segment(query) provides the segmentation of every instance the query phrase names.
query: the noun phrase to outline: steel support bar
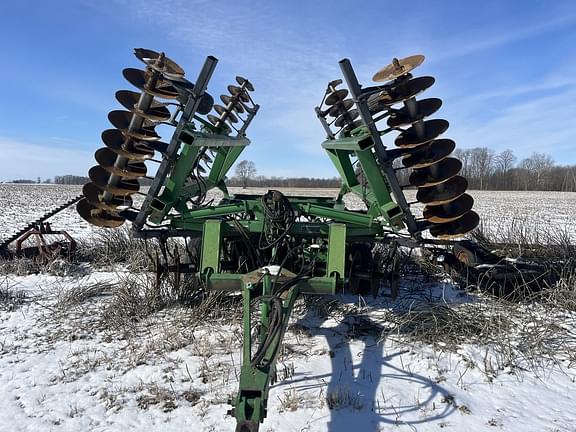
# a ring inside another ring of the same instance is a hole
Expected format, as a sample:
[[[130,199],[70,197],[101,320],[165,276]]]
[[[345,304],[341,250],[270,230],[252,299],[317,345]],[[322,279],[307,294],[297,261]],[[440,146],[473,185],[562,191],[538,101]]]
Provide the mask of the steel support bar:
[[[140,211],[133,222],[133,230],[140,230],[145,223],[151,208],[152,201],[158,194],[164,182],[172,167],[181,143],[180,139],[180,135],[187,125],[192,119],[199,106],[208,84],[216,66],[218,60],[212,56],[207,57],[193,89],[182,113],[165,154],[147,194]]]
[[[351,64],[348,59],[343,59],[339,63],[350,92],[353,99],[360,113],[361,118],[368,129],[374,142],[374,149],[380,165],[385,174],[387,180],[396,201],[404,213],[404,219],[410,233],[418,235],[418,227],[414,217],[409,210],[409,207],[400,185],[397,179],[392,165],[392,161],[387,154],[379,132],[368,107],[367,100],[362,97],[362,90]]]

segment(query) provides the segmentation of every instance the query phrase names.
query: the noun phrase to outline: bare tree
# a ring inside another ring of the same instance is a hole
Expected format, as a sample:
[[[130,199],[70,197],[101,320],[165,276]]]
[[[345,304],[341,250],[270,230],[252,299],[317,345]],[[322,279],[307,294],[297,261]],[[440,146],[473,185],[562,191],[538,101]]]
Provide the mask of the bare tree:
[[[481,190],[486,188],[487,179],[491,175],[493,166],[494,152],[486,147],[478,147],[470,150],[470,169],[472,177],[478,181],[478,186]]]
[[[235,172],[237,177],[242,181],[243,188],[246,188],[249,180],[255,176],[257,171],[255,165],[253,161],[246,160],[242,160],[237,164]]]
[[[541,153],[533,153],[530,157],[522,160],[520,164],[520,167],[526,170],[531,179],[527,179],[525,183],[527,190],[528,185],[532,185],[534,189],[540,190],[547,189],[549,185],[547,184],[550,176],[549,175],[554,165],[552,158],[548,155]]]
[[[494,162],[497,174],[498,174],[502,181],[500,186],[506,189],[510,189],[510,182],[509,175],[510,171],[514,166],[515,160],[516,162],[516,157],[511,149],[507,149],[495,156]]]

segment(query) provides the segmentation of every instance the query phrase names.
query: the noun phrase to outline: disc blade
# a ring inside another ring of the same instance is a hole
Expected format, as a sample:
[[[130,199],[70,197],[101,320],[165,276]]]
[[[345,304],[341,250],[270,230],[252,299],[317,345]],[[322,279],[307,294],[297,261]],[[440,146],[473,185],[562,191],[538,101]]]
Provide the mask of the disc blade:
[[[370,109],[375,111],[379,111],[389,106],[411,98],[432,86],[436,80],[430,76],[424,76],[422,77],[414,78],[398,84],[397,86],[381,93],[372,99]]]
[[[226,112],[227,116],[227,120],[229,120],[233,123],[237,123],[238,119],[236,115],[230,111],[227,111],[226,108],[220,105],[214,105],[214,110],[221,116],[223,116]]]
[[[145,176],[147,171],[146,165],[142,162],[132,162],[128,161],[122,166],[116,166],[117,154],[108,148],[102,148],[96,151],[95,156],[96,161],[109,173],[120,176],[126,179],[136,179]]]
[[[249,91],[251,92],[254,91],[254,87],[253,87],[252,83],[245,78],[240,76],[236,76],[236,81],[241,87],[244,83],[244,88]]]
[[[146,72],[139,69],[127,68],[122,72],[125,79],[135,87],[142,91],[154,96],[166,99],[176,99],[179,95],[178,90],[171,85],[162,80],[159,79],[153,88],[148,88]]]
[[[413,171],[409,178],[409,181],[412,186],[421,187],[427,187],[437,185],[445,182],[459,173],[462,167],[462,163],[457,158],[446,158],[441,161],[428,167],[419,169]]]
[[[335,124],[336,127],[343,127],[343,126],[354,122],[359,116],[359,111],[356,109],[354,109],[344,113],[339,117],[336,119]]]
[[[416,107],[416,111],[414,115],[411,115],[409,110],[406,106],[401,109],[393,111],[387,123],[389,127],[397,127],[414,123],[427,117],[428,117],[440,109],[442,103],[441,99],[435,98],[430,98],[426,99],[423,99],[419,101],[415,101]]]
[[[223,103],[228,107],[233,102],[232,109],[239,113],[243,113],[246,111],[241,101],[239,100],[234,101],[231,96],[225,95],[221,95],[220,98]]]
[[[437,139],[416,149],[413,153],[407,155],[402,159],[402,163],[405,167],[414,169],[423,168],[431,165],[442,160],[452,153],[455,148],[455,142],[450,139]]]
[[[416,196],[416,200],[424,204],[435,205],[445,204],[452,201],[461,196],[466,190],[468,184],[465,178],[461,176],[455,176],[445,182],[438,185],[419,189]]]
[[[109,202],[103,202],[103,190],[98,187],[93,183],[90,182],[84,185],[83,189],[83,193],[86,198],[91,204],[97,208],[114,211],[116,211],[118,207],[131,207],[133,202],[131,196],[117,196],[113,195]]]
[[[428,222],[437,223],[444,223],[453,221],[459,218],[472,209],[474,202],[473,198],[468,194],[465,193],[455,200],[445,204],[435,206],[427,205],[424,209],[423,216]]]
[[[142,127],[136,130],[129,131],[129,127],[133,116],[136,115],[128,111],[119,110],[115,110],[108,113],[108,118],[112,125],[123,132],[125,135],[142,140],[159,140],[160,138],[153,129],[155,127],[145,121]]]
[[[124,90],[116,92],[116,98],[125,109],[150,121],[157,122],[161,122],[169,120],[171,116],[170,111],[166,108],[164,104],[156,103],[153,102],[149,108],[145,111],[139,110],[137,107],[141,95],[140,93]]]
[[[329,115],[333,117],[337,117],[344,112],[348,111],[353,105],[355,103],[350,99],[344,99],[346,100],[337,101],[328,111],[328,115]]]
[[[136,57],[147,65],[161,73],[168,76],[175,77],[183,77],[185,74],[185,72],[179,65],[169,58],[165,56],[163,58],[163,65],[159,65],[157,61],[161,55],[161,54],[153,50],[141,48],[134,49],[134,53]]]
[[[333,92],[328,95],[325,101],[325,104],[331,106],[329,105],[334,105],[336,102],[341,101],[345,99],[349,93],[347,89],[341,89]]]
[[[221,121],[219,117],[218,117],[214,115],[210,114],[206,116],[210,123],[211,123],[215,126],[219,123],[218,127],[222,129],[223,131],[228,132],[231,130],[229,126],[225,123]]]
[[[429,230],[431,235],[440,239],[450,239],[461,236],[471,231],[478,226],[480,219],[478,214],[473,211],[469,211],[461,217],[454,221],[436,225],[433,225]]]
[[[131,139],[127,139],[125,135],[118,129],[108,129],[103,131],[101,136],[104,144],[111,150],[118,155],[131,160],[142,160],[149,159],[154,157],[154,150],[149,147],[141,141],[134,141]],[[153,144],[159,144],[160,142],[154,140]]]
[[[247,90],[243,90],[239,87],[233,85],[229,85],[227,88],[229,92],[232,96],[238,96],[241,101],[246,103],[250,101],[250,99],[246,91]]]
[[[85,198],[84,198],[77,202],[76,208],[79,215],[85,220],[91,224],[101,227],[112,228],[116,228],[120,226],[124,223],[124,219],[115,213],[113,212],[98,208],[93,205]]]
[[[105,191],[112,193],[112,194],[122,196],[131,195],[135,193],[139,190],[139,184],[137,180],[129,179],[121,179],[116,183],[112,185],[108,184],[111,174],[102,167],[98,165],[93,167],[89,170],[89,177],[95,185]]]
[[[427,120],[422,122],[424,132],[421,137],[418,134],[418,125],[414,125],[402,132],[395,140],[395,145],[404,148],[411,148],[419,146],[435,139],[442,134],[448,129],[449,125],[448,121],[441,119],[436,119],[432,120]]]
[[[410,72],[412,70],[422,64],[425,58],[423,55],[414,55],[399,60],[394,58],[392,63],[379,70],[372,78],[373,81],[378,82],[385,82],[390,81]]]

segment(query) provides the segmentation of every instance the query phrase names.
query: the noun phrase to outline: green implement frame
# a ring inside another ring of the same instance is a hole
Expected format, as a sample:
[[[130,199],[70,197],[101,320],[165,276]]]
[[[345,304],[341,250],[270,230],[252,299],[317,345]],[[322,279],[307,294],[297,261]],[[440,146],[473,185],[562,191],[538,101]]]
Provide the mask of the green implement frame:
[[[294,196],[287,197],[275,190],[262,195],[238,194],[230,196],[225,181],[226,175],[250,141],[240,133],[236,137],[228,136],[229,129],[217,128],[202,120],[202,131],[196,130],[192,122],[182,128],[175,142],[176,151],[172,153],[163,178],[154,178],[161,187],[152,187],[145,200],[146,206],[132,219],[146,223],[134,223],[135,235],[143,238],[180,236],[198,239],[197,261],[189,269],[196,281],[207,290],[240,291],[243,297],[243,351],[239,387],[231,412],[237,419],[237,431],[255,432],[266,416],[269,387],[275,372],[275,364],[295,301],[301,295],[331,295],[341,292],[347,287],[359,287],[359,279],[369,282],[377,293],[377,275],[365,257],[370,254],[370,246],[376,241],[405,228],[408,220],[405,207],[393,199],[392,191],[400,190],[390,164],[379,153],[374,134],[369,128],[361,127],[340,138],[331,137],[322,144],[342,179],[342,186],[337,198]],[[353,193],[361,198],[367,207],[363,212],[345,209],[343,198],[346,193]],[[206,193],[212,189],[219,189],[224,197],[218,205],[210,205],[205,202]],[[199,161],[209,154],[213,159],[209,172],[198,172]],[[251,330],[255,319],[259,321],[257,340],[252,341]],[[258,304],[258,314],[251,309]]]

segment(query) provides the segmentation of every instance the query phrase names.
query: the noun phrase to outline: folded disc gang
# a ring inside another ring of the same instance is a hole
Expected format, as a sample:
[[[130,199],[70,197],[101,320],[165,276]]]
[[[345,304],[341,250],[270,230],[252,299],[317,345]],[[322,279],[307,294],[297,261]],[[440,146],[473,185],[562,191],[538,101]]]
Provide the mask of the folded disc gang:
[[[136,48],[134,51],[135,56],[151,68],[159,72],[165,76],[176,78],[184,77],[185,71],[175,62],[161,53],[159,53],[153,50],[140,48]],[[161,62],[157,60],[162,56]],[[161,63],[162,66],[158,65]]]
[[[141,94],[139,93],[126,90],[121,90],[116,93],[116,97],[120,104],[129,111],[147,120],[154,122],[163,122],[169,120],[172,115],[165,105],[157,102],[153,102],[148,109],[144,111],[137,108],[137,105],[140,99]]]
[[[441,223],[450,222],[459,218],[472,209],[474,201],[470,195],[465,193],[453,201],[440,205],[427,205],[424,209],[423,214],[423,218],[432,223]]]
[[[414,116],[411,115],[407,106],[397,110],[392,111],[391,115],[387,122],[389,127],[397,127],[411,124],[428,117],[440,109],[442,102],[439,98],[428,98],[415,102],[416,106],[416,112]]]
[[[395,140],[395,146],[406,148],[411,148],[419,146],[435,139],[442,134],[448,129],[449,125],[448,121],[441,119],[435,119],[433,120],[427,120],[423,122],[424,134],[420,137],[417,132],[416,125],[414,125],[402,132]]]
[[[424,91],[433,85],[435,81],[434,77],[426,76],[415,78],[399,83],[396,87],[386,90],[376,97],[372,98],[370,109],[380,110],[391,105],[401,102],[411,98]]]
[[[345,100],[345,99],[349,93],[347,89],[341,89],[330,93],[326,98],[325,103],[325,104],[329,106],[334,104],[339,101]]]
[[[116,166],[117,154],[108,148],[102,148],[96,151],[95,156],[96,161],[109,173],[123,177],[125,179],[136,179],[145,176],[147,171],[146,165],[142,162],[138,161],[127,161],[121,166]]]
[[[89,171],[89,177],[96,186],[103,190],[111,193],[114,195],[122,196],[131,195],[139,191],[139,184],[137,180],[129,179],[121,179],[115,184],[108,184],[111,176],[112,175],[99,165],[92,167]]]
[[[111,124],[122,132],[124,135],[141,140],[159,140],[160,138],[154,130],[154,126],[146,121],[144,123],[142,127],[136,130],[129,130],[130,123],[134,114],[133,114],[128,111],[119,110],[115,110],[108,113],[108,118]]]
[[[104,191],[98,187],[93,183],[89,182],[83,186],[83,194],[90,203],[94,206],[100,209],[115,211],[120,207],[131,207],[133,202],[131,196],[118,196],[112,195],[110,199],[106,203],[103,199]]]
[[[451,222],[435,225],[430,228],[431,235],[440,239],[450,239],[458,237],[470,232],[478,226],[480,219],[477,213],[473,211],[469,211],[459,218]]]
[[[399,60],[395,58],[393,59],[392,63],[379,70],[372,78],[373,81],[378,82],[388,82],[408,73],[423,63],[425,57],[422,55],[413,55]]]
[[[424,168],[418,169],[413,171],[409,178],[409,181],[412,186],[421,187],[427,187],[436,185],[445,182],[459,173],[462,167],[462,163],[456,158],[446,158],[439,162]]]
[[[179,95],[178,90],[173,86],[165,81],[159,79],[156,85],[152,88],[148,88],[146,72],[139,69],[127,68],[123,70],[123,75],[126,80],[135,87],[142,91],[154,96],[166,99],[176,99]]]
[[[98,208],[92,204],[85,198],[82,198],[77,204],[76,208],[78,213],[83,219],[92,224],[100,227],[111,228],[116,228],[120,226],[124,223],[124,218],[113,212]]]
[[[352,100],[350,99],[346,99],[344,100],[338,101],[329,109],[328,114],[329,115],[333,117],[337,117],[344,112],[348,111],[353,105],[354,104]]]
[[[232,96],[238,96],[241,101],[246,103],[250,101],[250,99],[246,91],[247,90],[243,90],[239,87],[233,85],[229,85],[227,88],[229,92]]]
[[[417,191],[416,200],[424,204],[438,205],[450,202],[462,195],[466,191],[468,184],[465,178],[461,176],[455,176],[447,181],[436,186],[421,188]]]
[[[103,131],[101,136],[104,144],[111,150],[118,155],[126,158],[130,160],[144,160],[154,158],[154,150],[149,147],[148,145],[141,141],[135,141],[134,139],[128,138],[118,129],[108,129]],[[158,144],[159,142],[155,140],[154,144]]]
[[[456,145],[454,141],[450,139],[436,139],[429,143],[417,148],[411,153],[407,155],[402,159],[402,163],[405,167],[414,169],[423,168],[431,165],[442,160],[451,154],[455,148]]]
[[[335,126],[338,127],[343,127],[344,125],[351,124],[359,117],[359,112],[356,108],[347,112],[342,113],[336,120],[335,122]]]

